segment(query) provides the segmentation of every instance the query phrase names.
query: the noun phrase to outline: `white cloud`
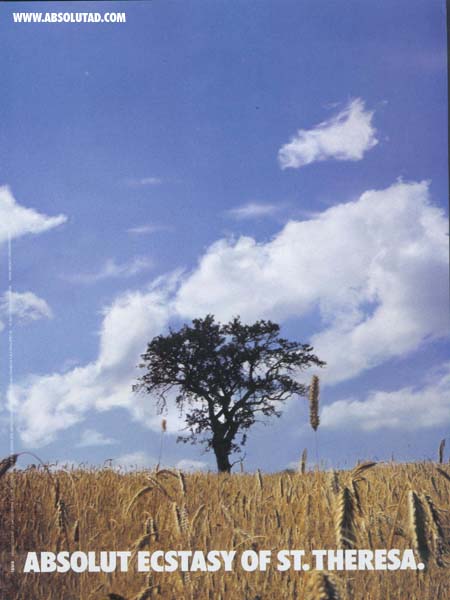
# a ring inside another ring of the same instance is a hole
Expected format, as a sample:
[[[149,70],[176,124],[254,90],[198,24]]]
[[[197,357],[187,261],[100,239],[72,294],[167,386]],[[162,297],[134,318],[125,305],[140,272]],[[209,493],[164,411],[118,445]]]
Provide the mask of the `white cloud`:
[[[137,451],[125,454],[113,460],[114,467],[126,470],[141,469],[153,469],[158,465],[158,460],[155,458],[142,451]],[[187,459],[181,459],[174,465],[164,461],[160,464],[160,468],[174,468],[186,471],[197,471],[207,469],[207,462]]]
[[[11,239],[17,238],[28,234],[39,234],[58,226],[66,222],[67,217],[63,215],[52,217],[39,213],[33,209],[27,208],[19,205],[13,196],[8,186],[0,186],[0,245]],[[44,318],[52,318],[52,312],[46,301],[31,292],[12,292],[10,296],[7,292],[0,297],[0,315],[7,316],[11,310],[12,317],[16,317],[19,323],[24,323]],[[4,323],[0,322],[0,331],[4,329]]]
[[[148,469],[156,467],[157,460],[151,457],[142,451],[138,451],[123,455],[113,460],[114,464],[117,468],[121,468],[125,470],[144,469]]]
[[[101,269],[96,272],[86,273],[80,273],[70,276],[69,279],[74,282],[84,284],[96,283],[96,282],[112,278],[126,278],[134,276],[153,267],[153,262],[149,259],[145,257],[136,257],[129,261],[121,264],[116,262],[114,259],[108,259]]]
[[[25,323],[45,318],[49,319],[53,317],[52,310],[45,300],[30,292],[13,292],[10,294],[7,292],[2,295],[0,299],[0,314],[7,316],[11,310],[11,315],[17,319],[19,323]]]
[[[9,391],[9,400],[15,408],[18,429],[25,444],[36,447],[50,443],[59,432],[83,421],[88,411],[93,410],[103,411],[115,407],[128,408],[132,414],[138,414],[141,404],[149,404],[149,398],[141,398],[132,393],[131,387],[139,373],[137,367],[140,355],[145,349],[146,343],[165,328],[169,317],[167,292],[158,286],[158,281],[154,288],[144,292],[131,292],[121,295],[105,310],[100,333],[100,345],[98,358],[92,362],[65,372],[31,377],[16,384]]]
[[[238,220],[253,219],[263,217],[268,217],[273,215],[279,210],[278,206],[271,204],[259,203],[253,202],[228,210],[227,213],[229,216]]]
[[[88,411],[124,407],[133,417],[158,432],[161,419],[149,397],[132,395],[131,386],[139,373],[136,366],[147,342],[166,328],[171,317],[186,320],[212,312],[222,321],[239,314],[246,322],[265,317],[282,322],[287,319],[319,314],[316,333],[312,338],[316,353],[329,364],[321,374],[322,381],[329,384],[354,377],[373,366],[416,349],[424,342],[448,334],[448,252],[447,221],[442,211],[430,203],[428,183],[397,183],[384,190],[366,192],[356,201],[335,206],[307,221],[291,221],[270,242],[260,243],[249,237],[215,242],[202,256],[196,269],[182,280],[177,273],[171,279],[155,282],[152,289],[120,295],[103,313],[98,359],[65,372],[33,377],[17,383],[10,392],[16,404],[17,418],[23,441],[29,445],[41,445],[53,440],[57,433],[83,420]],[[169,431],[176,431],[181,423],[176,408],[170,407],[168,417]]]
[[[154,186],[159,185],[163,183],[163,181],[160,177],[148,176],[150,177],[146,177],[129,179],[128,182],[129,185],[134,187],[147,186]]]
[[[176,463],[175,467],[183,471],[195,471],[207,469],[208,465],[205,461],[201,461],[188,459],[182,459]]]
[[[366,369],[416,349],[424,340],[446,335],[448,302],[448,252],[447,221],[441,211],[430,203],[428,183],[407,183],[399,182],[384,190],[365,192],[357,201],[335,206],[307,221],[292,221],[270,242],[258,243],[251,237],[242,237],[237,240],[221,240],[212,245],[201,259],[197,268],[181,287],[175,300],[177,312],[186,319],[211,312],[223,320],[238,314],[247,321],[264,317],[282,321],[290,317],[304,317],[314,310],[319,310],[322,324],[312,341],[318,355],[329,364],[322,377],[330,383],[354,377]]]
[[[321,123],[309,130],[300,129],[288,144],[283,145],[280,149],[278,155],[279,162],[282,169],[291,168],[299,168],[311,163],[330,159],[356,161],[362,159],[365,153],[377,144],[376,131],[372,124],[373,112],[365,110],[364,102],[360,99],[355,99],[349,103],[346,108],[330,119]]]
[[[146,235],[159,232],[164,232],[173,231],[172,227],[164,225],[152,224],[144,224],[144,225],[133,227],[126,230],[126,232],[132,235]]]
[[[437,374],[421,387],[406,387],[393,391],[371,391],[364,400],[350,399],[340,400],[324,407],[321,417],[321,427],[333,429],[359,429],[365,431],[375,431],[383,428],[389,429],[413,431],[425,428],[438,427],[444,427],[450,425],[450,363],[444,367],[441,373]]]
[[[112,438],[106,436],[100,432],[92,429],[87,429],[82,432],[80,439],[77,445],[79,447],[102,446],[115,444],[118,442]]]
[[[48,464],[47,467],[51,472],[66,471],[71,472],[78,469],[82,468],[81,462],[70,459],[63,459],[51,464]]]
[[[44,232],[60,225],[67,221],[67,217],[63,215],[52,217],[39,213],[33,209],[23,207],[16,202],[10,190],[6,185],[0,188],[0,244],[7,242],[9,236],[15,238],[28,234],[36,234]]]

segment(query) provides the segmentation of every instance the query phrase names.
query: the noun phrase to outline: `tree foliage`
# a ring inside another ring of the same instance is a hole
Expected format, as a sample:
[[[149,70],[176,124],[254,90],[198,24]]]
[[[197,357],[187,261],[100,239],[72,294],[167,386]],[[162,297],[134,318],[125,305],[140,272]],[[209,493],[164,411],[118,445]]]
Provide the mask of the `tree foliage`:
[[[309,388],[298,381],[299,372],[313,365],[321,367],[325,364],[312,353],[311,345],[290,341],[281,337],[279,325],[270,321],[261,320],[249,325],[243,324],[238,316],[225,325],[215,321],[211,314],[204,318],[192,320],[192,325],[185,325],[177,331],[171,329],[168,335],[159,335],[150,342],[139,366],[145,371],[133,388],[155,396],[160,413],[164,411],[169,395],[176,394],[176,404],[185,418],[186,428],[190,435],[181,437],[179,441],[202,442],[215,453],[219,471],[229,471],[231,467],[229,460],[231,453],[239,451],[246,441],[247,430],[254,424],[259,415],[280,417],[281,405],[293,394],[304,396]]]

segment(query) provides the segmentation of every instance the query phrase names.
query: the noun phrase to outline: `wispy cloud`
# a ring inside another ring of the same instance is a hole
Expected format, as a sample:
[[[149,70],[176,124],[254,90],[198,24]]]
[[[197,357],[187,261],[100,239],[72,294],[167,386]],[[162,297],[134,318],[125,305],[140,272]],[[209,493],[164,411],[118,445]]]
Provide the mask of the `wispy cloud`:
[[[127,180],[127,184],[132,187],[149,186],[155,186],[163,184],[163,179],[158,177],[152,176],[148,177],[136,178],[131,178]]]
[[[121,264],[116,262],[114,259],[108,259],[104,265],[98,271],[89,273],[80,273],[69,276],[68,279],[74,282],[84,284],[89,284],[112,278],[128,278],[150,269],[154,266],[153,261],[145,257],[136,257],[129,261]]]
[[[46,301],[35,294],[31,292],[13,292],[10,294],[6,292],[0,297],[0,314],[4,319],[10,314],[21,324],[43,319],[51,319],[53,316],[52,310]],[[3,329],[3,324],[0,320],[0,330]]]
[[[143,469],[147,469],[155,467],[157,463],[157,460],[149,455],[142,451],[135,451],[137,452],[128,453],[121,456],[116,459],[114,459],[113,463],[116,468],[121,468],[125,470]]]
[[[300,129],[288,144],[283,145],[280,149],[278,155],[279,162],[282,169],[291,168],[299,168],[314,162],[332,159],[343,161],[357,161],[362,159],[365,153],[377,144],[376,131],[372,124],[373,112],[365,110],[365,106],[362,99],[357,98],[349,103],[340,113],[308,130]]]
[[[175,467],[183,471],[195,471],[207,469],[208,465],[205,461],[201,461],[188,459],[182,459],[176,463]]]
[[[121,468],[125,470],[154,468],[158,461],[153,457],[142,451],[138,451],[134,452],[128,453],[114,459],[113,464],[116,468]],[[164,461],[162,465],[166,468],[176,468],[185,471],[197,471],[206,469],[208,467],[208,463],[204,461],[186,459],[182,459],[175,463]]]
[[[386,53],[386,58],[389,62],[389,68],[402,69],[403,72],[405,69],[410,69],[416,72],[419,70],[430,71],[443,71],[447,69],[447,54],[446,49],[442,48],[436,49],[427,49],[422,47],[412,48],[401,47],[402,49],[396,48]]]
[[[172,227],[167,225],[149,224],[143,224],[143,225],[132,227],[126,230],[127,233],[133,235],[148,235],[159,232],[166,232],[173,231]]]
[[[370,392],[365,399],[361,400],[351,398],[334,402],[330,405],[324,407],[321,417],[321,426],[332,429],[338,429],[343,427],[369,431],[388,429],[412,431],[426,428],[446,426],[450,424],[450,363],[443,366],[441,372],[436,374],[420,387],[406,387],[392,391],[383,391],[379,390]]]
[[[256,202],[253,202],[231,209],[227,211],[227,215],[233,218],[238,220],[253,219],[265,217],[269,217],[273,215],[278,211],[280,207],[276,205],[272,204],[260,203]]]
[[[8,239],[8,237],[15,238],[28,234],[38,234],[47,231],[60,225],[67,221],[67,217],[61,214],[53,217],[40,213],[30,208],[26,208],[18,204],[7,185],[0,188],[0,243],[5,243]]]
[[[87,429],[82,432],[79,443],[76,446],[80,447],[103,446],[116,444],[117,440],[108,437],[103,434],[102,433],[92,429]]]

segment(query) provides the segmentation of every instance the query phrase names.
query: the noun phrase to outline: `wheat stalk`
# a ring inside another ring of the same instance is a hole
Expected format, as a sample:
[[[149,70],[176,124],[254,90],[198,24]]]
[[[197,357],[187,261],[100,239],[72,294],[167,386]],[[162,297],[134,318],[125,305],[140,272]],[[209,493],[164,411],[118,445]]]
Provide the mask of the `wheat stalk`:
[[[196,511],[192,519],[190,528],[193,535],[196,533],[197,525],[206,507],[206,505],[205,504],[201,504]]]
[[[261,492],[262,490],[263,492],[263,481],[262,477],[261,472],[258,468],[257,471],[255,475],[256,477],[257,486]]]
[[[355,467],[350,473],[351,480],[354,482],[357,482],[363,479],[362,475],[363,473],[377,465],[377,462],[372,461],[368,461],[360,464]]]
[[[338,589],[333,579],[329,574],[317,571],[311,574],[306,591],[305,600],[340,600]]]
[[[185,505],[183,505],[180,510],[181,524],[181,529],[183,533],[188,533],[189,531],[189,520],[187,511]]]
[[[309,389],[309,396],[310,418],[310,424],[314,431],[317,431],[320,423],[319,414],[319,378],[317,375],[313,375]]]
[[[173,507],[175,519],[178,531],[181,534],[186,534],[189,530],[189,521],[186,509],[184,505],[180,508],[176,503],[173,503]]]
[[[162,477],[171,476],[175,478],[178,478],[178,472],[175,472],[169,469],[160,469],[155,473],[156,477]]]
[[[80,538],[79,524],[79,520],[77,519],[75,522],[73,529],[73,539],[74,543],[78,543]]]
[[[185,477],[182,471],[178,471],[178,477],[181,491],[183,496],[186,496],[187,492],[186,483]]]
[[[450,482],[450,476],[447,472],[442,469],[438,467],[437,466],[437,470],[439,474],[443,477],[449,482]]]
[[[340,491],[341,488],[339,480],[339,475],[338,471],[334,470],[332,471],[331,471],[328,477],[329,477],[329,483],[332,491],[334,495],[338,495]]]
[[[436,563],[439,567],[444,567],[445,565],[443,558],[445,553],[445,535],[439,512],[429,495],[425,495],[423,498],[423,502],[427,515],[427,519],[430,526],[433,545],[433,552]]]
[[[134,600],[147,600],[152,597],[155,586],[147,587],[147,586],[138,592],[139,593],[135,596]]]
[[[154,486],[146,486],[142,488],[133,496],[133,497],[129,503],[125,511],[125,515],[127,515],[131,509],[134,504],[135,504],[137,500],[145,494],[154,489]]]
[[[167,430],[167,421],[164,417],[161,422],[161,426],[160,445],[159,451],[158,462],[156,468],[156,472],[158,472],[160,464],[161,464],[163,448],[163,444],[164,436]]]
[[[409,490],[408,495],[408,503],[409,527],[413,546],[423,563],[426,565],[429,559],[430,553],[427,540],[426,519],[426,512],[422,501],[416,491],[412,490]]]
[[[17,461],[18,456],[20,455],[17,454],[13,454],[5,458],[0,461],[0,478],[4,476],[7,472],[9,470],[13,467],[14,467]]]
[[[338,548],[342,548],[349,549],[354,548],[356,542],[355,529],[355,501],[352,493],[348,487],[344,487],[340,494],[335,517],[335,527],[336,541]]]
[[[300,473],[303,474],[306,472],[307,456],[307,448],[305,448],[302,453],[299,467]]]
[[[152,534],[151,533],[147,534],[147,533],[141,536],[135,543],[132,550],[133,554],[135,554],[139,551],[141,550],[148,545],[151,540],[152,536]]]
[[[446,438],[442,439],[439,446],[438,455],[439,463],[442,464],[443,464],[444,460],[444,453],[446,442]]]
[[[173,501],[173,499],[166,489],[159,480],[149,474],[147,474],[147,478],[150,482],[154,484],[155,488],[157,489],[161,492],[171,501]]]
[[[146,522],[145,527],[145,533],[149,534],[153,537],[156,542],[159,541],[159,532],[155,522],[153,518],[149,517]]]
[[[57,520],[58,528],[60,532],[64,537],[68,548],[69,548],[69,543],[67,527],[68,523],[68,514],[66,505],[63,499],[59,497],[56,508],[57,512]]]

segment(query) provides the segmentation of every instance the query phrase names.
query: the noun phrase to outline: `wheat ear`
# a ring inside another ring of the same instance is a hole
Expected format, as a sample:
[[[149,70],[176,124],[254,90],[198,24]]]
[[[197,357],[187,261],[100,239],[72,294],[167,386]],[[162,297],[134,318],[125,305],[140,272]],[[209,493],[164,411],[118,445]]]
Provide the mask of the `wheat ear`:
[[[445,438],[441,440],[439,447],[438,454],[439,464],[443,464],[444,460],[444,452],[446,443],[446,439]]]
[[[319,378],[317,375],[313,375],[309,389],[309,396],[310,418],[310,424],[314,431],[317,431],[320,423],[319,414]]]
[[[16,462],[17,462],[18,454],[13,454],[9,456],[0,461],[0,478],[7,473],[8,470],[15,466]]]
[[[317,571],[311,575],[306,591],[305,600],[340,600],[338,589],[332,577],[328,574]]]
[[[348,487],[344,487],[340,494],[335,517],[335,525],[336,543],[339,548],[349,549],[354,548],[356,541],[356,537],[355,532],[356,528],[355,517],[355,501],[352,492]]]
[[[307,448],[305,448],[302,453],[299,468],[300,473],[303,474],[306,472],[307,458]]]
[[[429,559],[430,553],[427,540],[426,519],[426,510],[420,497],[413,489],[408,492],[409,526],[413,546],[422,561],[426,565]]]

